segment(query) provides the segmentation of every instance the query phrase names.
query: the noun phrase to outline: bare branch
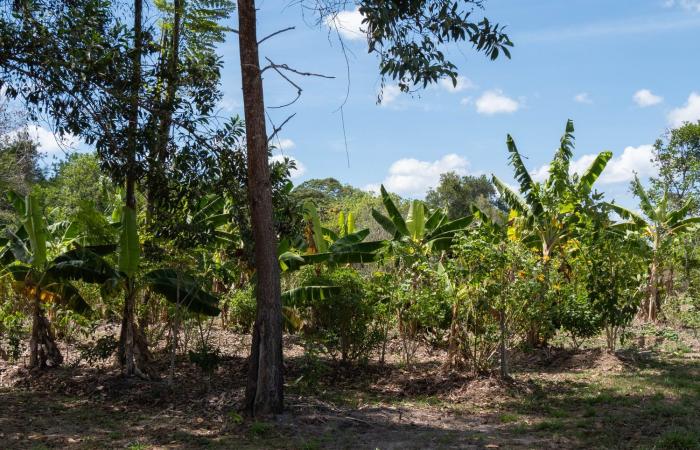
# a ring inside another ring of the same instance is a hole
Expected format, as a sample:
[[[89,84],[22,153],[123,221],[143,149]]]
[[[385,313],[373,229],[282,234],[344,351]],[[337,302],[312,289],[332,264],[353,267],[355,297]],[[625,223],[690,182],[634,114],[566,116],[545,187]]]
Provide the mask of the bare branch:
[[[287,122],[293,118],[296,114],[297,113],[293,113],[284,120],[279,126],[274,128],[273,132],[268,138],[267,142],[269,143],[281,130]]]
[[[272,61],[266,57],[266,58],[270,64],[266,66],[261,70],[261,74],[268,69],[279,69],[288,71],[302,76],[317,77],[328,79],[335,79],[335,76],[331,76],[327,75],[314,73],[310,72],[303,72],[296,69],[292,68],[286,64],[277,64]]]
[[[262,44],[262,43],[268,39],[273,37],[284,32],[294,30],[295,28],[296,27],[292,26],[274,32],[266,36],[257,42],[258,45]]]

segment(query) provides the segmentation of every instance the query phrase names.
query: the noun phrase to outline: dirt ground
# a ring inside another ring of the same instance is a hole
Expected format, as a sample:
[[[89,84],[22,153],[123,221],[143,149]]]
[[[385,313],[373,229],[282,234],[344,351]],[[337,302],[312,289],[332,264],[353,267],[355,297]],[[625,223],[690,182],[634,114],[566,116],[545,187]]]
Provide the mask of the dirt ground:
[[[0,362],[0,449],[66,448],[71,449],[196,449],[201,448],[250,449],[346,449],[595,448],[700,448],[700,347],[696,339],[677,351],[656,340],[652,345],[609,354],[598,348],[579,350],[549,349],[515,357],[512,381],[504,382],[492,377],[475,377],[456,372],[445,373],[440,369],[441,353],[420,352],[417,364],[408,371],[394,355],[388,364],[349,368],[306,356],[292,337],[286,341],[286,413],[270,421],[250,420],[236,413],[245,385],[245,353],[247,337],[219,331],[216,337],[218,347],[226,350],[220,366],[209,378],[184,357],[177,360],[174,383],[169,383],[167,357],[160,357],[162,380],[149,382],[123,378],[111,364],[70,366],[76,352],[68,349],[66,367],[37,374]]]

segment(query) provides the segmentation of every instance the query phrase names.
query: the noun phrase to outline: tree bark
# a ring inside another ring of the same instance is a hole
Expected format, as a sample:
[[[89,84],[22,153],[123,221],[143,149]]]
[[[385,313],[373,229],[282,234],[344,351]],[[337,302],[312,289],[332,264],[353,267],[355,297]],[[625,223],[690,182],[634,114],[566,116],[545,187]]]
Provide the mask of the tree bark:
[[[30,354],[29,369],[42,369],[60,366],[63,361],[63,357],[55,342],[55,338],[51,329],[49,320],[45,316],[40,302],[41,290],[37,286],[33,304],[33,315],[32,332],[30,340]]]
[[[125,194],[125,207],[136,212],[136,160],[139,138],[139,124],[140,90],[142,82],[141,69],[141,63],[143,43],[142,20],[143,0],[134,0],[134,50],[132,56],[132,74],[128,132],[127,139]],[[137,375],[144,378],[154,378],[155,374],[151,361],[151,357],[144,333],[136,325],[135,317],[136,303],[136,289],[133,274],[127,278],[118,352],[118,356],[124,375],[129,376]]]
[[[280,413],[283,409],[283,375],[282,322],[279,266],[277,256],[273,219],[272,195],[268,157],[268,139],[266,129],[262,79],[259,61],[256,25],[255,0],[238,0],[239,24],[238,28],[240,61],[242,76],[248,167],[248,189],[254,245],[254,261],[256,273],[257,316],[253,331],[244,408],[250,414],[256,416]]]
[[[142,329],[137,326],[135,318],[136,300],[136,292],[133,280],[128,279],[120,335],[118,357],[124,376],[137,376],[144,379],[153,379],[157,378],[157,374],[153,365],[152,356],[149,349],[145,335]]]

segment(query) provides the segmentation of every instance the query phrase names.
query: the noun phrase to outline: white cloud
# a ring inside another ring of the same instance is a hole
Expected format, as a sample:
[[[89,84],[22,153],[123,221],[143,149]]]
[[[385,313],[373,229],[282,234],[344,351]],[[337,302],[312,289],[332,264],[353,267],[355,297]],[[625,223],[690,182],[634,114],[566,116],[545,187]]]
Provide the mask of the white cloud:
[[[664,2],[664,6],[669,7],[679,6],[684,9],[696,12],[700,12],[700,0],[667,0]]]
[[[633,95],[633,99],[638,106],[642,107],[646,107],[655,105],[660,103],[663,101],[663,97],[653,94],[650,90],[646,89],[640,89]]]
[[[359,11],[359,7],[351,11],[346,10],[340,12],[334,16],[329,16],[326,20],[326,25],[332,28],[337,29],[341,36],[349,40],[358,40],[366,38],[366,33],[362,25],[363,16]]]
[[[381,105],[383,106],[387,106],[393,102],[401,95],[401,91],[398,85],[392,84],[384,86],[381,96],[382,100]]]
[[[413,158],[404,158],[396,161],[390,166],[388,174],[383,183],[387,190],[403,195],[416,196],[423,196],[429,188],[437,186],[439,182],[440,175],[449,171],[453,171],[461,175],[465,175],[469,167],[469,162],[464,158],[456,154],[452,153],[446,155],[439,159],[434,161],[424,161]],[[365,185],[365,189],[375,192],[379,189],[376,184]]]
[[[593,102],[588,93],[584,92],[577,94],[574,97],[574,101],[584,104],[592,104]]]
[[[476,101],[476,106],[477,112],[481,114],[492,115],[502,113],[512,113],[518,110],[520,106],[519,102],[503,94],[501,90],[496,89],[484,92]]]
[[[279,140],[279,141],[275,143],[276,148],[283,151],[291,149],[295,147],[297,147],[296,146],[295,142],[290,139],[284,138]]]
[[[608,163],[605,169],[598,180],[599,184],[611,184],[629,182],[634,178],[635,173],[642,177],[648,177],[656,174],[656,168],[652,162],[653,156],[653,145],[641,145],[637,147],[628,146],[624,149],[621,155],[613,157]],[[596,158],[597,154],[586,154],[571,162],[570,167],[570,172],[581,174],[585,171]],[[530,173],[535,181],[543,181],[548,177],[550,165],[546,164]]]
[[[290,176],[292,179],[296,179],[302,176],[306,173],[306,169],[305,165],[295,158],[291,156],[287,155],[275,155],[270,158],[270,162],[284,162],[285,158],[290,160],[294,162],[297,168],[290,170]]]
[[[374,194],[379,194],[380,192],[380,184],[375,183],[371,183],[366,185],[362,188],[362,190],[367,191]]]
[[[70,151],[75,149],[79,142],[78,138],[72,134],[64,135],[56,135],[50,130],[36,124],[32,124],[24,128],[13,131],[7,135],[11,139],[26,131],[31,139],[37,144],[39,151],[49,156]]]
[[[700,120],[700,93],[692,92],[688,98],[687,103],[682,107],[674,109],[668,113],[668,118],[669,124],[674,128],[683,125],[684,122],[694,122]]]
[[[472,89],[476,87],[476,86],[470,79],[463,76],[457,76],[456,85],[454,85],[451,78],[444,78],[439,80],[439,86],[443,89],[451,93],[457,93],[468,89]]]
[[[473,99],[472,97],[468,96],[469,97],[465,97],[460,100],[460,104],[464,105],[468,105],[472,103]]]

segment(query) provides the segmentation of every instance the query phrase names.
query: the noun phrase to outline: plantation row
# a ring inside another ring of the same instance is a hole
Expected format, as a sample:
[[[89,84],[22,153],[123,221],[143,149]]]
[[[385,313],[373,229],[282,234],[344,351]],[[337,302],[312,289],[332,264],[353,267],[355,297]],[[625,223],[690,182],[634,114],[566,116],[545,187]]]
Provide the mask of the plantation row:
[[[686,272],[674,279],[674,253],[692,255],[700,217],[689,216],[695,207],[692,197],[681,203],[668,192],[647,191],[637,179],[632,185],[641,214],[606,201],[593,187],[613,154],[603,151],[583,174],[571,174],[574,124],[568,122],[545,181],[534,182],[511,136],[506,142],[519,193],[497,178],[471,181],[484,188],[459,210],[439,188],[430,192],[426,201],[405,201],[383,189],[378,197],[329,180],[309,181],[293,189],[287,178],[290,163],[274,164],[271,171],[281,174],[275,199],[279,267],[282,274],[282,315],[286,332],[301,336],[308,353],[321,353],[350,365],[385,358],[389,342],[399,340],[403,362],[410,366],[420,345],[447,349],[445,366],[484,374],[499,367],[501,376],[508,377],[508,352],[515,347],[529,348],[546,346],[556,333],[566,333],[576,345],[603,332],[610,352],[615,350],[635,316],[650,321],[682,312],[684,324],[692,326],[698,311],[692,301],[681,308],[668,303],[696,290],[694,267],[686,261]],[[135,211],[121,205],[122,192],[100,176],[92,155],[78,155],[59,165],[55,177],[28,187],[27,196],[8,191],[7,229],[0,241],[0,327],[3,357],[19,362],[28,346],[28,366],[39,369],[61,365],[63,358],[55,339],[74,341],[84,334],[91,343],[80,350],[84,361],[106,360],[115,353],[125,372],[151,378],[159,376],[153,365],[153,350],[163,343],[172,357],[181,352],[206,371],[215,367],[219,351],[204,332],[214,326],[249,334],[256,320],[255,277],[246,221],[238,220],[235,197],[210,192],[184,204],[186,213],[172,230],[156,232],[151,211],[146,208]],[[119,337],[95,332],[105,321],[121,324]],[[60,193],[87,182],[91,188],[60,199]],[[494,185],[499,195],[491,196]]]

